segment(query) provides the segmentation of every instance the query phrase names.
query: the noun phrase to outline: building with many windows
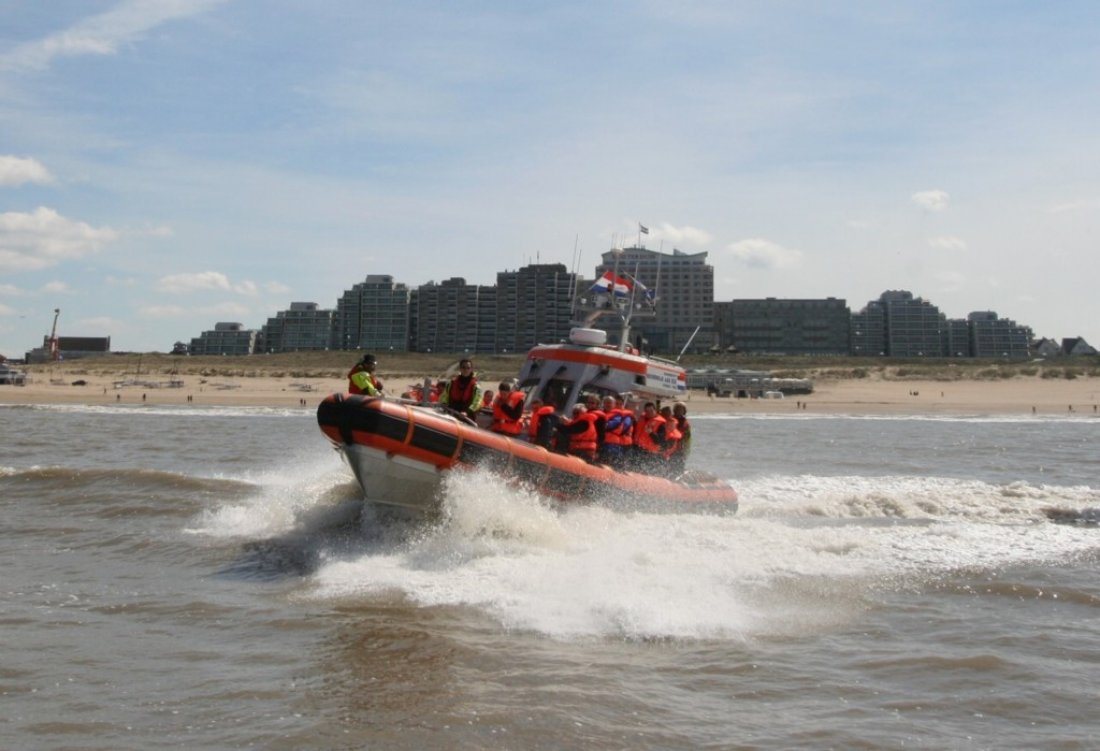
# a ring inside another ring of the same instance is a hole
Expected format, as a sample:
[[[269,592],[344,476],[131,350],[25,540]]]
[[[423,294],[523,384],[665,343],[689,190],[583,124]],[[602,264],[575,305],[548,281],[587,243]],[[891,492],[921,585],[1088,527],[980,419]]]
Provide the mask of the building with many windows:
[[[334,325],[334,345],[336,349],[350,350],[405,351],[409,348],[410,332],[410,291],[404,283],[395,283],[391,275],[368,275],[364,281],[345,291],[337,303]]]
[[[433,281],[415,288],[411,296],[411,325],[410,350],[421,352],[492,352],[495,329],[495,290],[490,287],[468,284],[464,278],[456,277],[437,284]]]
[[[766,298],[762,299],[740,299],[714,303],[714,317],[719,349],[752,353],[800,354],[805,355],[840,355],[849,353],[851,313],[844,299],[788,299]]]
[[[701,352],[709,350],[715,343],[714,318],[714,282],[713,267],[706,263],[708,252],[689,254],[674,249],[670,255],[640,247],[621,248],[604,252],[594,274],[598,280],[607,271],[641,283],[642,289],[635,285],[633,292],[638,305],[645,305],[646,292],[655,298],[654,315],[646,316],[636,315],[632,322],[632,337],[640,349],[672,355],[678,354],[690,341],[690,351]]]
[[[310,350],[325,350],[333,348],[334,318],[336,313],[332,310],[323,310],[314,302],[292,302],[288,311],[280,311],[261,328],[262,349],[266,352],[286,352]]]
[[[496,296],[496,323],[495,352],[524,352],[540,343],[555,343],[566,339],[570,329],[573,297],[577,284],[577,276],[567,270],[563,264],[532,264],[516,270],[497,273]]]
[[[879,298],[885,309],[886,353],[892,357],[940,357],[945,354],[944,349],[946,318],[940,310],[929,302],[913,296],[910,291],[885,291]]]
[[[627,281],[633,311],[631,343],[646,351],[675,356],[687,347],[691,352],[728,351],[814,355],[844,354],[896,357],[1027,357],[1032,330],[991,311],[972,312],[967,319],[948,319],[937,307],[905,290],[887,291],[853,314],[844,299],[741,299],[713,303],[713,268],[706,263],[707,254],[663,253],[635,247],[606,251],[596,269],[596,280],[609,273]],[[575,303],[593,303],[593,281],[583,281],[561,264],[536,264],[497,273],[496,285],[474,285],[459,277],[425,284],[411,290],[388,275],[371,275],[342,294],[334,310],[321,310],[315,302],[297,302],[269,319],[261,332],[245,330],[240,323],[221,323],[192,341],[189,348],[179,342],[175,351],[197,354],[242,354],[319,349],[477,353],[524,352],[538,344],[566,341],[574,321]],[[594,324],[609,331],[609,342],[618,343],[619,328],[603,317]],[[1062,349],[1078,354],[1093,351],[1083,343]]]
[[[948,319],[936,306],[903,290],[884,292],[878,300],[872,301],[861,311],[851,316],[851,354],[856,355],[903,357],[1006,357],[1012,359],[1022,359],[1029,356],[1029,343],[1032,338],[1031,330],[1011,320],[998,318],[994,311],[972,312],[967,319]]]
[[[215,324],[214,329],[202,332],[199,337],[191,339],[189,350],[191,355],[249,355],[256,353],[259,331],[252,329],[245,329],[242,323],[234,322],[220,322]]]
[[[998,318],[994,311],[977,311],[969,314],[967,319],[970,335],[970,355],[974,357],[991,358],[1026,359],[1029,355],[1029,343],[1033,337],[1029,327],[1019,326],[1014,320]]]

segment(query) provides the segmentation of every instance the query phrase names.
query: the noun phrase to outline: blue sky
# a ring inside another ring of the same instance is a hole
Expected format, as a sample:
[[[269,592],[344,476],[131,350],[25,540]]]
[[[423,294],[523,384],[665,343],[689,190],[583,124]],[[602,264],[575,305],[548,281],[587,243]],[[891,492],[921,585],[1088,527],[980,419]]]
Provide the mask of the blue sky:
[[[1083,336],[1100,345],[1100,117],[1100,4],[1091,2],[740,2],[720,0],[609,2],[382,2],[331,0],[0,0],[0,355],[17,356],[42,342],[57,307],[63,336],[110,336],[115,351],[165,351],[224,320],[257,327],[295,300],[333,308],[340,293],[370,274],[389,274],[411,286],[461,275],[472,283],[493,284],[496,272],[536,262],[561,262],[590,275],[604,249],[635,239],[638,221],[649,226],[648,247],[710,253],[718,299],[841,296],[855,312],[887,289],[909,289],[954,318],[985,309],[1033,327],[1038,336]]]

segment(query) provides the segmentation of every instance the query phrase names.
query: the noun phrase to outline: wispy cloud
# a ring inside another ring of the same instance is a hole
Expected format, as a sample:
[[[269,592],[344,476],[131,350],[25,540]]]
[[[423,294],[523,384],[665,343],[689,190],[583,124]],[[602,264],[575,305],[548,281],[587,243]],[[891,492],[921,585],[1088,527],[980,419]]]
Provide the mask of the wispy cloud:
[[[11,187],[26,184],[48,184],[53,182],[54,178],[42,164],[33,158],[20,157],[9,155],[0,155],[0,186]]]
[[[939,249],[954,251],[961,251],[967,249],[967,243],[958,237],[948,236],[929,237],[928,243],[931,247]]]
[[[675,245],[706,246],[712,242],[712,235],[704,230],[690,226],[678,227],[668,223],[663,223],[650,228],[650,232],[654,237],[667,240]]]
[[[229,277],[223,273],[214,271],[175,274],[162,277],[157,281],[157,288],[163,292],[173,294],[188,294],[197,292],[212,291],[230,292],[251,297],[257,295],[257,286],[254,282],[246,280],[235,284],[230,282]]]
[[[928,211],[944,211],[948,206],[950,197],[948,193],[942,190],[935,190],[917,191],[910,196],[913,203]]]
[[[143,306],[138,310],[142,316],[148,318],[164,319],[173,318],[185,315],[190,311],[182,306],[174,305],[155,305],[151,306]]]
[[[66,260],[77,259],[94,253],[117,238],[118,232],[108,227],[96,228],[86,223],[65,218],[53,209],[40,207],[31,213],[9,212],[0,214],[0,270],[13,272],[38,270],[56,265]]]
[[[802,253],[767,240],[759,238],[750,238],[733,243],[727,247],[727,253],[730,257],[752,268],[775,269],[795,268],[801,264]]]
[[[105,12],[82,20],[69,27],[40,39],[18,45],[0,56],[0,71],[39,70],[48,68],[55,58],[91,55],[113,55],[124,44],[142,39],[152,29],[164,23],[187,18],[203,13],[227,0],[124,0]]]
[[[1048,208],[1047,212],[1051,214],[1055,214],[1085,211],[1092,211],[1100,208],[1100,199],[1095,197],[1076,200],[1054,205]]]

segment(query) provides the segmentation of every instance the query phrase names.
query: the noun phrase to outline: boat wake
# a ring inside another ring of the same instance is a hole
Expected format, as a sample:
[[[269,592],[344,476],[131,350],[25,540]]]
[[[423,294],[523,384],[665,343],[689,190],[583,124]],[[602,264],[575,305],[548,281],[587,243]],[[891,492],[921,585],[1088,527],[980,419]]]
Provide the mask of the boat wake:
[[[843,624],[894,591],[937,586],[966,572],[988,572],[1019,564],[1058,565],[1075,556],[1097,554],[1100,541],[1091,525],[1052,524],[1048,509],[1086,510],[1100,506],[1099,492],[1087,487],[1053,487],[917,477],[876,478],[795,476],[756,479],[743,486],[743,497],[752,499],[737,516],[627,512],[603,506],[556,504],[483,472],[451,473],[441,489],[443,514],[431,520],[411,520],[359,502],[359,491],[349,473],[335,482],[295,471],[293,481],[267,483],[259,498],[217,509],[204,518],[208,534],[248,538],[240,556],[222,574],[260,579],[293,576],[303,580],[297,596],[333,603],[399,601],[413,608],[448,608],[476,614],[505,630],[525,631],[565,640],[598,638],[734,640],[795,637]]]

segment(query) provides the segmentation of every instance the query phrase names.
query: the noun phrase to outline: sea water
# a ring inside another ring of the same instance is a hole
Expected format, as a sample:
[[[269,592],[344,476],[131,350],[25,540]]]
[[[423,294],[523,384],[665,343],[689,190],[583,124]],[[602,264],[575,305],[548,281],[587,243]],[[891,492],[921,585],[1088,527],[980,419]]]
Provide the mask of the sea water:
[[[728,479],[742,495],[737,515],[652,514],[588,505],[561,507],[479,472],[452,475],[444,487],[444,514],[426,523],[363,505],[350,472],[319,432],[311,409],[0,406],[0,542],[3,552],[0,683],[0,749],[258,748],[297,749],[1097,748],[1100,659],[1100,420],[1089,418],[696,416],[691,465]]]

